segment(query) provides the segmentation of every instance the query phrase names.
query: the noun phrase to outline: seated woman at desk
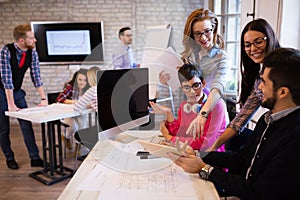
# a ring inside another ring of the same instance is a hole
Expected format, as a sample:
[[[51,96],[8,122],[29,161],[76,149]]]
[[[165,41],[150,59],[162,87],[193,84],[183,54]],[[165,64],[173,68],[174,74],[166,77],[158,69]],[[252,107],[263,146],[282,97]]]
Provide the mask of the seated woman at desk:
[[[74,73],[71,80],[65,84],[63,91],[63,92],[60,93],[56,100],[57,102],[61,103],[72,104],[81,96],[86,92],[89,87],[88,83],[87,82],[87,70],[85,69],[80,69]]]
[[[183,142],[187,141],[190,146],[194,149],[203,151],[209,148],[226,128],[226,116],[227,114],[225,102],[221,99],[219,99],[216,105],[208,115],[204,128],[204,134],[201,134],[201,138],[193,138],[193,135],[187,135],[187,130],[191,122],[196,118],[198,113],[207,100],[209,93],[205,88],[206,82],[203,77],[200,71],[197,70],[194,65],[190,64],[184,64],[178,71],[178,77],[181,84],[182,91],[183,91],[187,98],[187,100],[182,101],[178,110],[178,116],[177,120],[173,115],[170,108],[165,107],[157,104],[153,102],[149,102],[155,113],[161,114],[165,114],[166,118],[160,125],[160,129],[163,135],[167,140],[171,142],[175,142],[177,137],[178,139]],[[222,146],[217,150],[224,151],[224,146]]]
[[[98,67],[94,66],[87,71],[87,77],[89,85],[91,86],[82,97],[80,97],[78,101],[76,101],[73,108],[75,111],[79,111],[79,112],[88,108],[93,108],[97,113],[97,71],[101,71],[100,70]]]
[[[97,110],[97,71],[101,70],[98,67],[94,66],[87,71],[87,77],[90,88],[76,101],[75,102],[73,108],[75,111],[79,111],[79,112],[88,108],[93,108],[96,112]],[[77,130],[78,132],[81,128],[82,127],[78,128],[74,135],[76,141],[76,145],[75,154],[77,153],[79,146],[78,144],[81,143],[81,140],[79,136]],[[89,151],[89,149],[85,147],[80,151],[80,155],[83,159],[86,156]]]
[[[73,74],[73,76],[71,80],[65,84],[63,91],[58,96],[56,100],[57,102],[61,103],[72,104],[78,100],[80,96],[81,96],[86,92],[89,87],[88,83],[87,82],[87,70],[85,69],[81,69],[79,70]],[[86,115],[82,115],[75,118],[66,118],[62,121],[66,124],[69,125],[68,132],[67,130],[66,135],[62,137],[65,142],[67,148],[71,150],[72,148],[71,138],[72,138],[77,128],[85,128],[86,126],[87,117]],[[75,126],[77,125],[78,127]]]

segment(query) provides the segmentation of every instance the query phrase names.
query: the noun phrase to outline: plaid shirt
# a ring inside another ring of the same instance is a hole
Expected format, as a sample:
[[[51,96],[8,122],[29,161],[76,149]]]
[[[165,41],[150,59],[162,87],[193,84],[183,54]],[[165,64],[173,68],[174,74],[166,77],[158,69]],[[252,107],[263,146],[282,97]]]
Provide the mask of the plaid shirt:
[[[70,84],[67,84],[63,91],[63,92],[60,93],[57,98],[56,101],[60,103],[64,103],[66,99],[78,100],[79,96],[79,92],[78,88],[72,88],[74,87]]]
[[[2,80],[3,85],[5,89],[14,89],[14,87],[12,79],[12,72],[10,62],[11,57],[9,49],[5,46],[1,49],[0,54],[0,73]],[[40,69],[38,56],[37,51],[33,49],[32,52],[32,63],[30,67],[30,73],[32,81],[35,87],[36,88],[41,87],[43,84],[41,80],[40,73]],[[17,53],[16,51],[18,61],[19,63],[22,54],[22,50],[15,44],[14,45],[17,51]]]
[[[259,78],[257,78],[254,84],[254,88],[251,93],[249,97],[247,99],[245,103],[242,107],[240,111],[230,123],[228,126],[228,127],[232,128],[237,131],[242,131],[247,124],[258,109],[262,100],[263,96],[262,92],[258,88],[259,84],[261,83],[261,79]]]

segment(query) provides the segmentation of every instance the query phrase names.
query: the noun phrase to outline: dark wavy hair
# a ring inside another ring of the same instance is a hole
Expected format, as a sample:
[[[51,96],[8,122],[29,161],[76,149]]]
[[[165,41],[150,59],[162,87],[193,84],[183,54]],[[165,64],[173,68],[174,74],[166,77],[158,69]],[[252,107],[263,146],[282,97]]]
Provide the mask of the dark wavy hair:
[[[247,24],[244,28],[241,35],[241,43],[240,41],[241,49],[241,57],[240,68],[242,80],[241,83],[241,91],[239,101],[239,103],[244,104],[251,92],[253,88],[255,80],[256,80],[257,76],[259,76],[260,64],[255,62],[249,57],[244,49],[244,36],[249,30],[256,31],[263,33],[267,38],[267,42],[265,50],[265,53],[268,53],[280,47],[280,45],[274,31],[269,23],[265,20],[260,18],[252,21]]]

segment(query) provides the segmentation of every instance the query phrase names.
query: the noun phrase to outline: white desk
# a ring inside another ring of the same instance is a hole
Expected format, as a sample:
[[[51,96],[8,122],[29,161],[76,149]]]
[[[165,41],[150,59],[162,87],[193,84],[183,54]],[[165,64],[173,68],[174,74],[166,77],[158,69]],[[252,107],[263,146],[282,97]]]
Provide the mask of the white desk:
[[[90,109],[85,110],[81,112],[74,111],[73,109],[73,105],[71,104],[65,104],[56,103],[43,107],[35,107],[23,109],[19,111],[14,112],[10,112],[6,111],[5,114],[8,116],[26,120],[37,123],[45,123],[51,121],[59,120],[64,118],[75,117],[83,114],[87,114],[92,112],[92,110]]]
[[[62,149],[61,134],[60,119],[71,117],[74,117],[92,112],[90,108],[80,113],[73,110],[73,105],[61,104],[51,104],[51,105],[43,107],[26,108],[16,112],[10,112],[6,111],[5,114],[10,117],[13,117],[37,123],[41,123],[42,133],[42,137],[43,155],[44,165],[43,169],[32,173],[29,176],[47,185],[50,185],[73,176],[73,170],[64,166],[63,165]],[[57,136],[55,133],[55,124],[57,127]],[[47,124],[47,137],[46,135],[46,131],[45,124]]]
[[[124,151],[123,152],[117,149],[113,142],[107,140],[97,142],[95,146],[81,165],[73,177],[59,197],[60,200],[71,200],[75,199],[79,200],[118,199],[130,200],[135,199],[150,199],[149,194],[149,190],[158,190],[166,187],[167,192],[161,194],[157,193],[154,199],[200,199],[211,200],[220,199],[214,186],[211,182],[202,180],[196,175],[188,174],[184,172],[174,164],[165,165],[166,161],[171,162],[167,159],[161,160],[161,158],[155,159],[141,160],[136,155],[132,154],[136,158],[129,158]],[[178,173],[184,177],[182,182],[180,184],[186,187],[191,186],[194,196],[192,197],[183,193],[187,193],[191,190],[182,191],[174,191],[174,182],[170,179],[174,178],[173,174]],[[144,182],[148,183],[145,194],[142,189],[135,183]],[[136,166],[145,161],[146,161],[146,165],[140,165],[137,173],[132,171]],[[97,177],[96,182],[88,183],[90,177]],[[103,168],[102,172],[95,175],[96,168]],[[159,178],[157,171],[164,170],[162,175]],[[120,189],[122,184],[127,189],[124,193],[124,190]],[[105,185],[110,183],[113,188],[109,187],[105,187]],[[125,160],[126,164],[122,165],[119,164]],[[83,188],[90,185],[90,188],[86,189]],[[160,178],[166,174],[166,178]],[[90,189],[99,187],[102,189]],[[164,166],[159,169],[163,162]],[[177,193],[180,194],[174,198]],[[123,141],[131,141],[126,139]],[[130,159],[130,163],[126,162]]]

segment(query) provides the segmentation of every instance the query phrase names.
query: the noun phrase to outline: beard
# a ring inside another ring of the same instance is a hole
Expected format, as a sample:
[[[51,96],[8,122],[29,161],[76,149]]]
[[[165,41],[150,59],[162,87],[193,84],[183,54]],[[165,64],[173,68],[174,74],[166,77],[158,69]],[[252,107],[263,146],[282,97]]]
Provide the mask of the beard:
[[[25,43],[25,47],[28,49],[34,49],[35,47],[35,43],[31,44],[31,45],[27,43]]]
[[[273,110],[274,107],[277,100],[276,96],[274,94],[273,97],[269,98],[268,98],[264,101],[261,103],[261,106],[265,108],[267,108],[271,110]]]

